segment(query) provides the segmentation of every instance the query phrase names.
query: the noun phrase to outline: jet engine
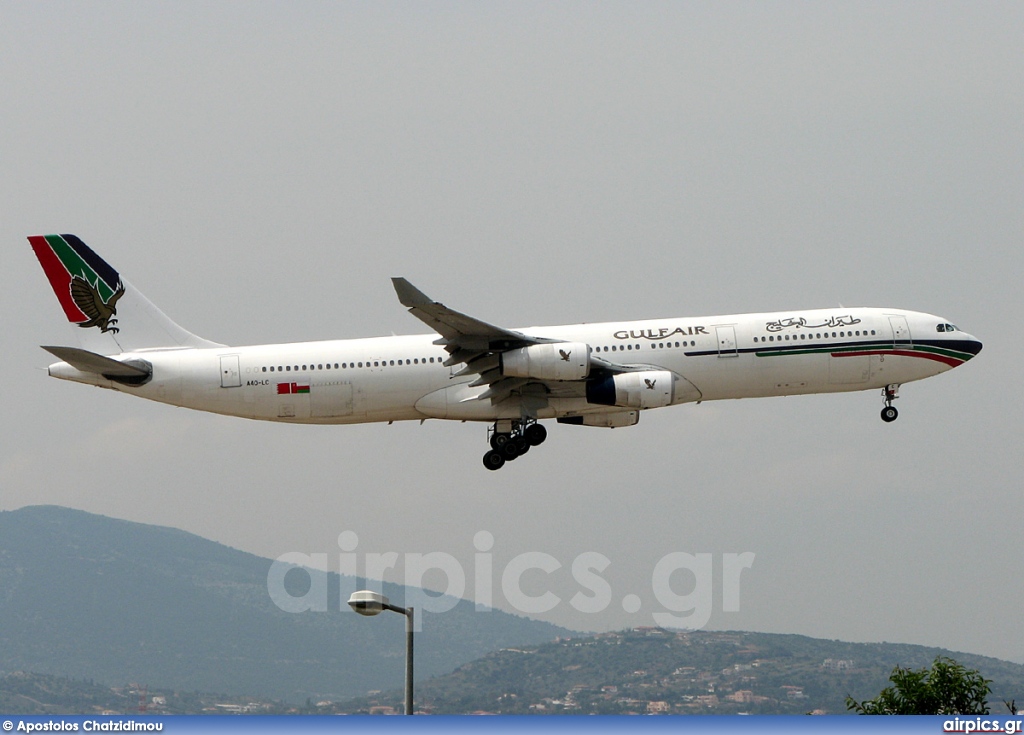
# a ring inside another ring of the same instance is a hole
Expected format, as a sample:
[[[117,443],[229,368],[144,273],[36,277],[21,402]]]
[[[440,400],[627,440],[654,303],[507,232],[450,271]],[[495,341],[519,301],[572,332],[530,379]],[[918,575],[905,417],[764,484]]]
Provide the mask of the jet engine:
[[[582,380],[588,377],[590,369],[590,347],[586,343],[570,342],[553,343],[534,345],[501,353],[501,371],[504,376],[560,381]]]
[[[652,370],[617,374],[603,379],[588,381],[586,388],[586,396],[588,403],[603,405],[642,409],[662,407],[672,404],[674,396],[674,375],[668,371]]]

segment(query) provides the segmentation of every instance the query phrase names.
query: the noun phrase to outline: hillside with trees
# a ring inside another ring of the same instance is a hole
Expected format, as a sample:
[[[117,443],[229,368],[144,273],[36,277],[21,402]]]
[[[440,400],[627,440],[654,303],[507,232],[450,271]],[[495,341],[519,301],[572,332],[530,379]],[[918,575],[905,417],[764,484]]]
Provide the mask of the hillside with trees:
[[[440,714],[473,712],[571,714],[725,713],[796,714],[815,712],[834,714],[847,713],[846,698],[869,699],[886,687],[895,665],[913,668],[930,666],[937,656],[949,656],[993,681],[990,701],[992,712],[1005,712],[1004,700],[1024,701],[1024,666],[1001,660],[922,646],[886,643],[849,643],[790,635],[738,632],[676,631],[653,628],[641,628],[537,645],[508,648],[462,666],[452,673],[419,684],[416,691],[417,709]],[[392,691],[376,697],[356,700],[341,707],[342,712],[364,712],[401,703],[401,691]]]
[[[271,561],[174,529],[125,521],[56,506],[35,506],[0,513],[0,674],[22,671],[93,681],[112,687],[132,681],[187,691],[199,690],[303,702],[308,698],[338,700],[401,684],[404,674],[404,621],[394,615],[369,622],[341,603],[342,576],[327,574],[327,611],[285,612],[270,599],[267,580]],[[420,677],[442,674],[499,647],[544,642],[572,633],[555,625],[497,611],[479,615],[471,602],[461,601],[449,613],[427,615],[423,633],[417,637],[417,672]],[[406,588],[386,583],[381,590],[397,604],[404,604]],[[301,595],[305,572],[296,568],[297,581],[285,578]]]

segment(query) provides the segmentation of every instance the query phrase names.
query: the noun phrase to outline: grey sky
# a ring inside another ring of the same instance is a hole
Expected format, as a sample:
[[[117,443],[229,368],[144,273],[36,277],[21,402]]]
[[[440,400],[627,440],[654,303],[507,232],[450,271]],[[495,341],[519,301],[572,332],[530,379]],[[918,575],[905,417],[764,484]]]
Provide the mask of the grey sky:
[[[290,551],[338,554],[338,533],[356,531],[361,552],[448,552],[472,572],[474,533],[493,533],[495,575],[517,553],[545,551],[564,565],[548,578],[535,572],[529,584],[564,598],[544,619],[585,631],[652,624],[651,570],[668,552],[714,553],[754,551],[757,560],[742,578],[741,612],[723,614],[717,589],[712,627],[937,645],[1022,661],[1020,385],[1024,204],[1024,7],[1019,3],[368,4],[164,3],[6,3],[0,9],[0,233],[4,255],[0,510],[47,502],[182,529],[271,558]],[[483,469],[484,425],[448,423],[315,427],[264,424],[189,412],[46,378],[42,344],[76,344],[24,237],[54,231],[77,233],[178,322],[200,335],[232,345],[425,332],[398,304],[388,279],[399,274],[456,309],[505,326],[853,305],[893,306],[941,314],[986,343],[979,358],[958,370],[902,389],[899,422],[885,426],[875,392],[704,404],[646,413],[637,427],[613,430],[552,426],[548,444],[496,474]],[[603,614],[580,614],[567,601],[580,587],[568,571],[574,557],[590,550],[608,556],[613,602]],[[639,594],[643,608],[630,616],[619,601]]]

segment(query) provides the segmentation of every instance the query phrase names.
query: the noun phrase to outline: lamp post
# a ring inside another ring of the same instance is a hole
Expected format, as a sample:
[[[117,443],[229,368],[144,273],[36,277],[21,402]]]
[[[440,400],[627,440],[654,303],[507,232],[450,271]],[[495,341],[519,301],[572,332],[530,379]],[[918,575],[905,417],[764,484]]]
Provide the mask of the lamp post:
[[[385,609],[402,614],[406,617],[406,658],[405,681],[405,715],[413,715],[413,633],[414,611],[413,607],[404,608],[390,604],[388,598],[378,593],[367,590],[353,592],[348,601],[349,606],[356,612],[365,616],[375,616]]]

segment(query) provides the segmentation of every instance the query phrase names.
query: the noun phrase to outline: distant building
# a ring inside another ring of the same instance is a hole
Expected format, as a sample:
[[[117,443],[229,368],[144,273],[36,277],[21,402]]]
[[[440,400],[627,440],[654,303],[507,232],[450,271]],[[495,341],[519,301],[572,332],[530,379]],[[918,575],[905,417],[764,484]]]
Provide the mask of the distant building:
[[[750,671],[753,667],[753,664],[734,664],[727,668],[723,669],[721,673],[726,676],[732,675],[738,672]]]
[[[744,704],[763,704],[769,701],[768,697],[754,694],[749,690],[739,690],[725,697],[728,701]]]
[[[848,670],[854,668],[854,660],[833,659],[829,658],[824,660],[821,666],[824,670],[831,671],[839,671]]]
[[[651,701],[647,703],[647,711],[651,714],[660,714],[669,713],[671,710],[669,703],[665,701]]]
[[[802,686],[787,685],[782,687],[786,694],[789,700],[798,700],[805,699],[806,695],[804,693]]]
[[[231,714],[244,714],[252,710],[249,706],[231,703],[219,703],[214,705],[216,711]]]

